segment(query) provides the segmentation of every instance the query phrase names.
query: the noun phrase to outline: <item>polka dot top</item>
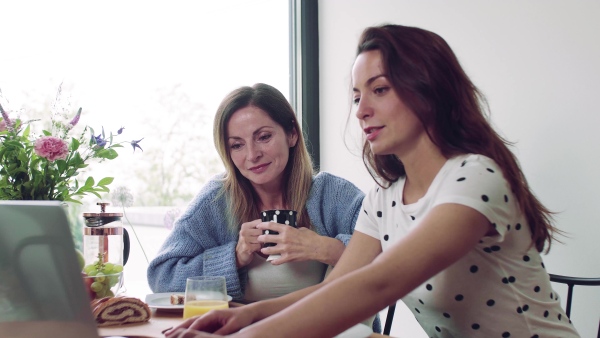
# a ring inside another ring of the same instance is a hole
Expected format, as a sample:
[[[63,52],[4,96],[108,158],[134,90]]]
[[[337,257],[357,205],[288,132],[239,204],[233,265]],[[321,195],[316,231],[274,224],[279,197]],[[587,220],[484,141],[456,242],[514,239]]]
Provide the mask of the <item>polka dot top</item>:
[[[530,229],[499,167],[493,160],[481,155],[461,155],[448,160],[434,179],[426,194],[415,203],[408,205],[402,203],[404,179],[400,179],[387,189],[376,187],[366,197],[363,203],[363,211],[357,221],[355,230],[380,239],[384,251],[393,245],[419,223],[433,207],[446,203],[457,203],[473,208],[487,217],[497,231],[497,235],[483,237],[475,248],[458,261],[418,287],[402,299],[430,337],[580,337],[560,305],[559,296],[552,288],[541,257],[531,242]]]

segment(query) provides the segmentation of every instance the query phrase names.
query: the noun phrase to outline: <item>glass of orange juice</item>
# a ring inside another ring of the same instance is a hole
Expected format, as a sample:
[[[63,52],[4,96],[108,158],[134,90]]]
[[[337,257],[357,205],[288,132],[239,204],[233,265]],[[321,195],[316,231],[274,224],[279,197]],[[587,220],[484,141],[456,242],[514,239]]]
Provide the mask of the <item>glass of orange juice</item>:
[[[185,294],[183,318],[185,319],[196,316],[202,315],[213,309],[225,309],[229,307],[228,303],[225,277],[219,276],[198,276],[187,278]]]

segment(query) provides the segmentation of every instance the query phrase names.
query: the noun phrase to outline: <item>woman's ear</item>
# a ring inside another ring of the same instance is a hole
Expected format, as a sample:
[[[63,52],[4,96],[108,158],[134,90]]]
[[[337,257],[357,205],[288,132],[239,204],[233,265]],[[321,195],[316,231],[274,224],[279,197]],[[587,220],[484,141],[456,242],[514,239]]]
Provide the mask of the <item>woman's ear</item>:
[[[296,128],[293,128],[291,132],[288,136],[288,145],[291,149],[293,147],[297,144],[298,138],[298,134]]]

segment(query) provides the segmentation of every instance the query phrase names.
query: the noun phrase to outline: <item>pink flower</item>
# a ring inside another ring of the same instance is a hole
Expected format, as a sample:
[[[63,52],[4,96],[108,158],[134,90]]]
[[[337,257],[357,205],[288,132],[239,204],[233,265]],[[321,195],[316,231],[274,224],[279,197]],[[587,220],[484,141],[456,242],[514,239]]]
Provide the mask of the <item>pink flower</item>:
[[[62,139],[51,136],[44,136],[35,141],[35,150],[36,154],[47,159],[52,162],[58,159],[65,159],[69,151],[66,142]]]
[[[3,119],[1,120],[0,121],[0,131],[4,131],[7,130],[7,125],[4,119]]]

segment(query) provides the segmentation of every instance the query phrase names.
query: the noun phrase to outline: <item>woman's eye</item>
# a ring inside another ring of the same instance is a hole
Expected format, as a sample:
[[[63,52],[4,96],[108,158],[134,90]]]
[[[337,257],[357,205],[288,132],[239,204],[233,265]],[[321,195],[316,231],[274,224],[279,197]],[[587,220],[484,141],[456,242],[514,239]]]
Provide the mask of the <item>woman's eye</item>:
[[[389,89],[389,87],[378,87],[374,89],[374,93],[377,94],[382,94],[388,91]]]
[[[231,145],[230,144],[230,149],[235,150],[240,149],[242,145],[238,143],[236,143]]]
[[[263,134],[259,136],[259,141],[266,141],[270,139],[272,135],[270,134]]]
[[[356,97],[355,99],[354,97],[352,101],[354,105],[358,105],[360,101],[360,97]]]

